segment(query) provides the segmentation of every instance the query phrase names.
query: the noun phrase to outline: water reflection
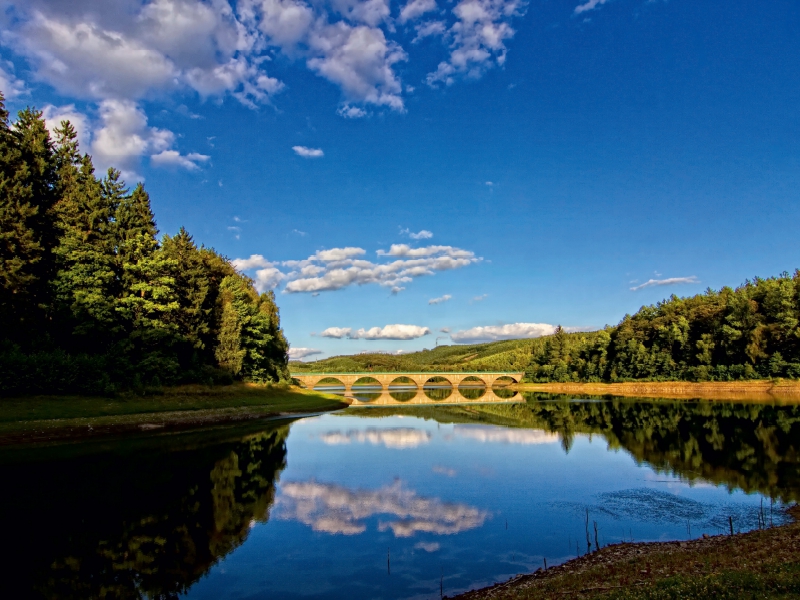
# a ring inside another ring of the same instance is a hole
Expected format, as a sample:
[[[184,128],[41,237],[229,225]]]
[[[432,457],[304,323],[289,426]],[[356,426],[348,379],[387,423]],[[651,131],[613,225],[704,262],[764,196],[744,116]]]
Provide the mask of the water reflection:
[[[320,439],[327,445],[337,445],[367,442],[374,445],[382,445],[388,448],[400,449],[407,448],[414,448],[429,442],[431,438],[431,433],[412,428],[375,429],[370,428],[365,430],[352,430],[344,432],[339,430],[326,432],[320,435]]]
[[[377,515],[383,516],[387,520],[380,520],[377,527],[378,531],[391,530],[396,538],[410,537],[419,532],[443,535],[450,535],[480,527],[489,516],[488,512],[464,504],[443,502],[437,498],[421,497],[414,490],[406,489],[400,481],[376,490],[352,490],[342,486],[309,481],[284,484],[276,506],[276,518],[299,521],[317,531],[333,534],[353,535],[362,533],[367,529],[366,520]]]
[[[781,522],[780,504],[800,497],[800,407],[758,404],[652,401],[531,395],[504,402],[499,390],[486,389],[474,400],[454,388],[444,402],[434,402],[420,389],[404,401],[383,390],[371,402],[357,401],[346,411],[280,426],[257,422],[246,429],[146,438],[21,452],[0,449],[0,476],[5,483],[0,526],[14,548],[6,554],[2,597],[88,598],[93,597],[174,598],[181,594],[199,598],[316,596],[358,598],[436,597],[443,566],[447,595],[541,566],[544,557],[554,564],[573,556],[587,507],[598,522],[602,544],[633,535],[638,539],[682,539],[723,530],[731,517],[737,530],[757,527],[762,493],[774,522]],[[386,549],[391,546],[392,575],[387,574]]]
[[[14,540],[14,551],[5,553],[3,587],[11,586],[15,592],[4,597],[83,598],[172,598],[188,590],[214,563],[243,543],[254,523],[266,523],[274,497],[276,476],[285,466],[285,439],[289,430],[285,425],[229,442],[174,451],[121,444],[116,451],[70,460],[57,460],[0,467],[3,482],[15,482],[13,494],[5,488],[0,523],[7,540]]]

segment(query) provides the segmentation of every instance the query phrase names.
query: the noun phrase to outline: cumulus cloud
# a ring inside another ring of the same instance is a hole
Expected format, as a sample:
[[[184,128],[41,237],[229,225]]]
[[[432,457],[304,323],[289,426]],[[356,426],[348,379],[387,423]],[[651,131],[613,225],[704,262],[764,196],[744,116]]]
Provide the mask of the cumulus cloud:
[[[442,303],[449,301],[452,297],[451,295],[447,294],[444,295],[440,297],[430,299],[428,302],[429,305],[434,305]]]
[[[311,148],[303,146],[293,146],[292,148],[295,153],[299,156],[306,158],[319,158],[324,156],[324,152],[318,148]]]
[[[501,427],[477,425],[454,425],[454,435],[470,439],[482,443],[496,443],[522,445],[534,445],[558,443],[560,439],[558,435],[541,430],[513,429]]]
[[[110,0],[100,3],[89,0],[11,0],[3,44],[28,61],[35,79],[51,84],[63,95],[92,100],[134,100],[190,91],[204,98],[230,96],[251,108],[271,102],[286,86],[268,72],[274,52],[281,52],[289,60],[304,66],[341,89],[340,115],[350,119],[366,116],[365,104],[402,112],[406,109],[403,96],[414,88],[402,83],[396,66],[410,58],[398,41],[389,0],[331,0],[325,3],[302,0],[159,0],[148,1]],[[523,0],[463,0],[449,11],[439,10],[435,0],[410,0],[401,7],[396,22],[415,25],[417,39],[438,34],[448,38],[449,56],[429,78],[429,83],[452,83],[456,76],[478,77],[491,65],[504,63],[506,51],[504,43],[515,34],[508,23],[522,12]],[[27,87],[6,70],[0,76],[8,95],[23,93]],[[418,20],[437,12],[437,19],[422,24]]]
[[[489,326],[477,327],[452,333],[450,338],[457,343],[476,343],[492,341],[525,338],[537,338],[555,333],[556,327],[553,325],[541,323],[516,323],[499,326]]]
[[[513,17],[523,14],[525,6],[521,0],[462,0],[452,10],[457,20],[446,33],[452,40],[449,59],[439,64],[436,70],[427,76],[428,85],[435,86],[440,83],[451,85],[459,75],[471,78],[478,78],[495,65],[502,66],[505,62],[507,50],[504,42],[514,36],[515,32],[510,23]]]
[[[470,303],[473,303],[480,302],[484,300],[488,297],[488,294],[484,294],[477,296],[473,297],[470,301]]]
[[[437,9],[436,0],[411,0],[406,4],[404,5],[399,14],[398,21],[402,24],[415,19],[426,13]]]
[[[265,259],[263,255],[255,254],[246,259],[235,259],[231,261],[232,266],[239,271],[246,271],[252,269],[270,267],[274,265]]]
[[[197,153],[190,153],[184,156],[175,150],[164,150],[158,154],[151,155],[151,164],[163,167],[180,167],[191,171],[200,169],[199,164],[210,160],[210,156]]]
[[[319,438],[327,445],[347,445],[354,443],[380,445],[393,449],[402,449],[415,448],[428,443],[431,438],[430,432],[411,428],[400,428],[380,429],[370,428],[365,430],[333,431],[322,434]]]
[[[574,9],[575,14],[580,14],[592,10],[601,5],[605,4],[609,0],[589,0],[586,2],[578,6]]]
[[[197,153],[182,154],[173,148],[176,137],[174,133],[168,130],[149,126],[146,114],[134,101],[110,99],[99,102],[95,118],[80,111],[72,104],[62,106],[46,105],[43,110],[46,126],[52,133],[63,121],[68,120],[76,130],[81,148],[91,154],[96,168],[101,172],[112,166],[121,170],[126,178],[138,178],[136,171],[142,158],[149,155],[152,166],[160,167],[177,167],[189,170],[198,170],[202,164],[210,160],[209,156]]]
[[[352,334],[352,328],[329,327],[321,332],[319,335],[322,337],[326,337],[331,338],[340,339],[348,337]]]
[[[662,286],[686,284],[695,284],[700,283],[699,279],[695,276],[691,276],[687,277],[683,277],[660,279],[651,279],[644,283],[630,288],[633,291],[637,291],[646,288],[656,286]]]
[[[350,328],[331,327],[324,330],[318,335],[325,337],[340,339],[346,338],[351,339],[382,340],[408,340],[420,338],[431,333],[430,328],[414,325],[396,324],[393,324],[382,327],[373,327],[369,329],[362,328],[357,330]]]
[[[286,282],[285,293],[315,293],[342,289],[352,285],[376,284],[388,288],[394,293],[402,291],[407,283],[418,277],[434,275],[439,272],[462,268],[480,262],[481,258],[475,256],[473,252],[450,246],[432,246],[420,248],[412,248],[403,244],[395,244],[388,251],[378,250],[378,256],[396,258],[392,261],[376,263],[362,258],[366,251],[357,247],[336,248],[318,251],[304,260],[287,260],[280,264],[289,271],[280,271],[283,277],[271,279],[276,284]],[[245,272],[258,266],[247,262],[255,257],[264,260],[262,255],[254,255],[249,259],[237,259],[232,262],[237,268]],[[267,288],[258,288],[262,291]]]
[[[486,511],[464,504],[444,502],[438,499],[419,496],[414,491],[404,488],[401,481],[375,490],[352,490],[339,485],[319,483],[312,480],[305,482],[292,482],[282,485],[275,503],[276,518],[284,520],[295,520],[310,527],[315,531],[332,534],[355,535],[367,530],[366,520],[381,514],[386,520],[379,520],[379,531],[391,530],[396,538],[412,537],[418,532],[442,535],[450,535],[480,527],[491,514]]]
[[[310,348],[297,347],[293,347],[289,349],[288,353],[290,360],[301,360],[306,357],[315,355],[322,354],[321,350]]]

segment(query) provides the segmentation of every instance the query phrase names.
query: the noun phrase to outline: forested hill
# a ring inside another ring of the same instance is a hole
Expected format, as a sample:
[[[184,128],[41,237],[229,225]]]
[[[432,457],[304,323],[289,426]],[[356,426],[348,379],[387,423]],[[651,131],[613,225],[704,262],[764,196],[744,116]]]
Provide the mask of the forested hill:
[[[469,371],[491,370],[526,371],[526,381],[539,382],[661,380],[720,381],[777,377],[800,378],[800,271],[766,279],[756,278],[734,289],[728,287],[687,298],[672,297],[655,305],[642,307],[634,316],[626,315],[617,326],[594,332],[569,334],[559,329],[555,335],[531,340],[516,340],[469,346],[447,346],[406,355],[365,354],[332,358],[311,363],[291,363],[293,371],[444,370]]]
[[[0,95],[0,394],[53,392],[110,393],[116,390],[195,381],[210,382],[243,379],[266,382],[287,378],[287,347],[273,293],[257,294],[250,279],[237,273],[226,259],[212,249],[197,244],[185,230],[159,238],[148,195],[141,183],[130,190],[113,168],[98,178],[89,155],[80,152],[74,127],[63,121],[51,139],[40,112],[26,108],[11,125]]]

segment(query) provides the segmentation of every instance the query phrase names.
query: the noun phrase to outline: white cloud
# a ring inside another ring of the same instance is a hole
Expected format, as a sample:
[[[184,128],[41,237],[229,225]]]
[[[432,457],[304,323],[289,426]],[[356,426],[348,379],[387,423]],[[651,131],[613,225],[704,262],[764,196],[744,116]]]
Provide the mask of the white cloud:
[[[355,106],[351,106],[348,104],[344,104],[337,110],[337,114],[341,116],[346,118],[353,119],[363,118],[369,115],[365,110]]]
[[[285,274],[276,268],[274,267],[265,267],[267,268],[258,269],[255,273],[255,284],[257,289],[262,292],[264,291],[273,289],[279,285],[285,278]]]
[[[474,78],[482,76],[485,71],[496,65],[502,66],[505,61],[507,49],[504,42],[516,34],[510,25],[511,18],[521,15],[524,11],[523,0],[461,0],[452,10],[457,19],[447,32],[453,38],[449,59],[440,63],[436,71],[427,76],[428,85],[434,86],[440,82],[450,86],[458,75]]]
[[[198,163],[203,163],[210,160],[210,156],[197,153],[191,153],[187,155],[183,155],[174,150],[163,150],[162,152],[151,156],[151,163],[156,166],[167,167],[178,167],[190,170],[197,170],[200,168]]]
[[[381,327],[373,327],[369,329],[362,328],[355,331],[351,328],[330,327],[321,332],[319,336],[340,339],[345,338],[352,339],[381,340],[408,340],[420,338],[431,333],[430,328],[413,325],[399,324],[392,324]]]
[[[470,303],[482,302],[484,300],[488,297],[488,294],[484,294],[477,296],[473,297],[470,301]]]
[[[416,240],[431,239],[433,236],[433,232],[426,230],[421,230],[415,233],[411,231],[407,228],[400,228],[400,235],[408,235],[409,238]]]
[[[235,259],[231,261],[232,266],[239,271],[245,271],[257,268],[273,267],[273,263],[266,260],[263,255],[258,254],[254,254],[246,259]]]
[[[438,255],[454,258],[474,258],[473,252],[450,246],[440,246],[440,245],[417,248],[413,248],[405,244],[391,244],[389,251],[380,250],[376,251],[379,256],[406,257],[424,257]]]
[[[326,337],[340,339],[351,336],[352,330],[351,328],[330,327],[322,331],[319,335],[322,337]]]
[[[281,265],[292,270],[283,274],[282,281],[286,281],[285,293],[314,293],[337,290],[353,285],[376,284],[390,289],[395,294],[405,289],[405,284],[420,276],[431,276],[436,273],[465,267],[483,260],[469,251],[450,246],[433,246],[422,248],[414,248],[401,244],[392,246],[389,251],[378,250],[378,256],[397,257],[393,262],[377,263],[361,258],[367,251],[357,247],[336,248],[319,251],[304,260],[284,260]],[[235,259],[232,264],[243,271],[254,269],[257,265],[248,263],[248,259]]]
[[[429,305],[434,305],[442,303],[449,301],[452,297],[451,295],[447,294],[444,295],[440,297],[430,299],[428,302]]]
[[[90,149],[92,128],[92,125],[88,116],[78,110],[74,104],[62,106],[46,105],[42,110],[46,126],[52,137],[54,133],[54,130],[60,127],[61,122],[65,121],[69,121],[76,131],[79,144],[82,149]]]
[[[437,9],[436,0],[411,0],[401,9],[398,20],[402,24],[403,24],[420,16],[426,13]]]
[[[428,443],[431,438],[430,432],[411,428],[400,428],[380,429],[370,428],[365,430],[334,431],[321,434],[320,439],[327,445],[347,445],[353,443],[369,443],[373,445],[381,445],[393,449],[400,449],[415,448]]]
[[[283,84],[266,74],[260,56],[258,35],[243,26],[226,0],[199,1],[195,0],[156,0],[143,4],[112,0],[101,4],[81,1],[66,3],[49,0],[30,0],[25,6],[17,6],[16,21],[6,32],[5,43],[30,61],[36,78],[52,85],[62,93],[81,98],[135,100],[156,92],[166,93],[187,88],[205,96],[229,93],[247,105],[268,101],[270,96],[282,90]]]
[[[9,61],[0,61],[0,92],[2,92],[6,100],[11,100],[30,94],[25,82],[17,78],[14,74],[14,65]]]
[[[496,443],[522,445],[534,445],[558,443],[560,439],[558,435],[541,430],[515,429],[500,427],[477,425],[454,425],[454,432],[456,436],[468,438],[483,443]]]
[[[605,4],[609,0],[588,0],[588,1],[580,5],[575,8],[575,14],[580,14],[584,12],[592,10],[598,6]]]
[[[443,21],[438,21],[429,21],[421,23],[415,26],[416,34],[417,34],[413,41],[415,43],[427,37],[438,36],[444,36],[447,32],[447,24]]]
[[[685,284],[695,284],[700,283],[699,279],[695,276],[688,277],[683,277],[660,279],[661,280],[651,279],[644,283],[630,288],[632,291],[636,291],[653,286],[661,286]]]
[[[441,547],[439,543],[433,542],[429,543],[427,542],[419,542],[413,547],[416,549],[420,549],[430,553],[438,551]]]
[[[420,338],[431,333],[430,328],[413,325],[394,324],[381,327],[373,327],[367,330],[361,329],[351,335],[352,339],[361,339],[374,340],[378,339],[399,340],[408,340]]]
[[[306,348],[300,347],[294,348],[294,347],[289,349],[288,353],[290,360],[301,360],[306,357],[320,354],[324,353],[320,350],[311,348]]]
[[[448,503],[435,498],[420,497],[412,490],[405,489],[400,481],[373,491],[367,490],[353,490],[333,484],[318,483],[313,481],[282,483],[275,505],[276,518],[284,520],[295,520],[308,526],[317,531],[333,534],[356,535],[366,531],[366,521],[377,515],[385,515],[389,521],[379,521],[379,532],[391,529],[396,538],[411,537],[418,532],[442,535],[450,535],[482,526],[491,513],[464,504]]]
[[[343,21],[314,27],[307,40],[309,51],[312,55],[307,61],[307,67],[340,87],[346,100],[388,107],[394,110],[403,111],[402,84],[392,68],[396,63],[407,60],[407,55],[399,45],[386,39],[383,29],[365,25],[351,26]]]
[[[499,326],[490,326],[476,327],[466,330],[459,331],[451,334],[451,339],[457,343],[477,343],[501,340],[524,338],[537,338],[555,333],[556,327],[553,325],[541,323],[516,323]]]
[[[292,148],[297,155],[306,158],[316,158],[323,157],[324,153],[321,149],[315,148],[311,148],[303,146],[293,146]]]

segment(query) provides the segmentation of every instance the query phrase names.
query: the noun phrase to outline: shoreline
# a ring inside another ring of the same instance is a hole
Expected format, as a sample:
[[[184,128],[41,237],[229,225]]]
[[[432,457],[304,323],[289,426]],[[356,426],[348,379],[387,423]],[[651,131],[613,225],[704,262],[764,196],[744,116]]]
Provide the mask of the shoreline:
[[[297,417],[347,408],[348,404],[338,397],[287,386],[260,386],[249,383],[210,389],[203,386],[185,386],[169,389],[160,395],[146,397],[126,396],[117,398],[41,396],[0,400],[0,448],[7,447],[91,440],[142,434],[174,433],[259,420]]]
[[[800,381],[786,380],[763,380],[759,381],[724,382],[703,382],[699,383],[678,381],[658,382],[585,383],[524,383],[513,386],[519,391],[564,394],[608,395],[626,397],[632,396],[650,398],[695,399],[730,401],[779,401],[796,402],[800,401]]]
[[[796,505],[786,511],[791,520],[783,525],[731,535],[706,536],[685,541],[622,543],[606,546],[595,552],[575,558],[546,570],[541,568],[532,573],[518,575],[504,582],[460,594],[453,597],[462,600],[475,600],[487,598],[544,599],[613,597],[650,597],[653,592],[666,592],[663,597],[702,598],[712,596],[717,587],[727,591],[740,585],[742,594],[769,591],[788,585],[791,591],[800,591],[800,507]]]

